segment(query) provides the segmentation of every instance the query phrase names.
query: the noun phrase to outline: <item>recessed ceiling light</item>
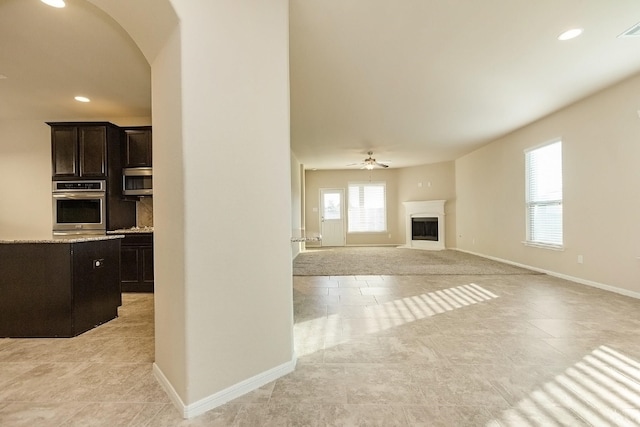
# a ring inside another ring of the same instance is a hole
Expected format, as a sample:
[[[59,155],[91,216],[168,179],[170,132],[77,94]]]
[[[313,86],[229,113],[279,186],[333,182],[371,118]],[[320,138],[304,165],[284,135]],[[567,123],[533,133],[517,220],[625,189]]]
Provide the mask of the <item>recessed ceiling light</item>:
[[[558,40],[563,41],[572,39],[576,37],[577,37],[583,33],[583,29],[579,28],[575,28],[564,32],[558,36]]]
[[[78,96],[74,97],[75,100],[80,102],[84,102],[85,103],[90,102],[90,99],[86,97],[82,96]]]
[[[65,3],[64,0],[40,0],[44,3],[50,6],[57,8],[61,8],[65,7]]]

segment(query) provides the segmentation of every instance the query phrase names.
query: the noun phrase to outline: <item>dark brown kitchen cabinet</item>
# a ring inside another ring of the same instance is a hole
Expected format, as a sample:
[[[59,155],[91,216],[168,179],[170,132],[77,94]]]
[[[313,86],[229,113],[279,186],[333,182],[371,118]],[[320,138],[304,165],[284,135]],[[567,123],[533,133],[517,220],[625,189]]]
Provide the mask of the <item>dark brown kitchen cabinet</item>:
[[[96,126],[94,127],[80,127],[78,136],[79,152],[80,157],[79,162],[79,168],[80,176],[87,177],[104,177],[107,172],[107,129],[103,126]]]
[[[153,233],[133,233],[126,234],[121,247],[121,270],[120,274],[121,288],[123,292],[153,292],[154,288],[153,247]]]
[[[78,152],[78,127],[52,127],[51,131],[52,153],[52,177],[75,176],[79,175],[78,162],[79,157]]]
[[[123,167],[127,168],[142,167],[152,167],[152,129],[149,125],[142,127],[134,127],[124,128],[124,140]]]
[[[123,138],[121,128],[109,122],[47,122],[51,129],[52,165],[52,177],[53,181],[78,180],[104,180],[106,184],[106,229],[111,230],[132,227],[136,222],[136,207],[134,202],[123,198],[122,189],[122,145]]]
[[[52,155],[52,176],[57,179],[64,178],[101,178],[106,177],[108,170],[108,157],[110,146],[119,147],[119,138],[117,130],[114,125],[101,123],[81,125],[61,124],[49,123],[51,127]]]
[[[120,238],[92,239],[79,238],[45,242],[39,241],[0,244],[0,337],[73,337],[117,317],[117,308],[122,304],[119,278],[120,264]]]

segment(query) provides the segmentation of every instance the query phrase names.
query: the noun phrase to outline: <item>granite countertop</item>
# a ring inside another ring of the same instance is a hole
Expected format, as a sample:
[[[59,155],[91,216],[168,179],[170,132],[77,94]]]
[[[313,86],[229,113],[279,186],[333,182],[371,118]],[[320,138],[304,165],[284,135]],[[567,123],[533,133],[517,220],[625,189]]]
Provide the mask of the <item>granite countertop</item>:
[[[36,243],[77,243],[95,241],[117,239],[121,239],[125,237],[123,234],[110,234],[108,235],[79,235],[57,236],[51,236],[47,238],[19,239],[4,239],[0,238],[0,244],[13,244]]]
[[[109,235],[114,234],[123,234],[144,233],[153,233],[154,230],[153,227],[146,226],[144,227],[136,227],[126,228],[109,231],[107,231],[108,236]]]

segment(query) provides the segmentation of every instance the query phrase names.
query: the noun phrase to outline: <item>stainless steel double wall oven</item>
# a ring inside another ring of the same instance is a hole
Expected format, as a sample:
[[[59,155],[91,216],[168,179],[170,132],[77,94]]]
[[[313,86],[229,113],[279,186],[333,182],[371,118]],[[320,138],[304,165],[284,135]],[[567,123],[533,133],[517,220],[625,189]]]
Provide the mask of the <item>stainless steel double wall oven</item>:
[[[107,228],[106,193],[106,182],[102,180],[67,180],[63,181],[53,181],[52,188],[53,220],[53,235],[82,234],[105,234]]]

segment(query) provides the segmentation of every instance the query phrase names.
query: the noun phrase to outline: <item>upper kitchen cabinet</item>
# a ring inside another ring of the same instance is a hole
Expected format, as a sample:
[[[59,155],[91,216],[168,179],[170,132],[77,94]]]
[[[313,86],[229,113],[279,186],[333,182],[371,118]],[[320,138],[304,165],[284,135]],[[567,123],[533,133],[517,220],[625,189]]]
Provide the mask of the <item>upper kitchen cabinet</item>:
[[[119,156],[120,136],[118,129],[115,125],[106,122],[84,123],[65,123],[48,123],[51,127],[52,157],[52,175],[54,179],[75,178],[103,178],[107,176],[109,155]]]
[[[130,127],[124,128],[124,140],[123,167],[127,168],[148,167],[152,167],[152,130],[151,126],[144,126],[140,127]]]

